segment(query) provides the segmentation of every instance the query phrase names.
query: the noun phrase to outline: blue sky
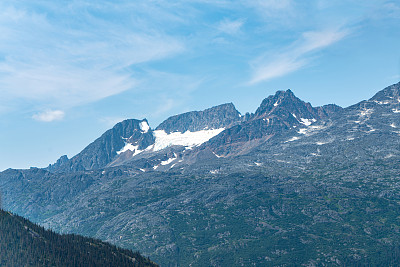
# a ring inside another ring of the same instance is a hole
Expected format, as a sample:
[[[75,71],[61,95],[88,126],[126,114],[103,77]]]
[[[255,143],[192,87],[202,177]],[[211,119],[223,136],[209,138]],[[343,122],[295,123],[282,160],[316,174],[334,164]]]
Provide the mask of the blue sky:
[[[331,103],[347,106],[370,97],[377,91],[400,80],[400,5],[399,1],[371,0],[367,1],[351,0],[334,1],[258,0],[237,1],[205,0],[168,1],[164,0],[140,1],[116,0],[112,1],[64,0],[47,1],[5,0],[0,3],[0,169],[13,168],[45,167],[64,154],[73,156],[118,121],[128,118],[147,118],[153,128],[168,116],[192,110],[199,110],[223,103],[233,102],[240,112],[254,112],[263,99],[278,90],[290,89],[299,97],[315,106]]]

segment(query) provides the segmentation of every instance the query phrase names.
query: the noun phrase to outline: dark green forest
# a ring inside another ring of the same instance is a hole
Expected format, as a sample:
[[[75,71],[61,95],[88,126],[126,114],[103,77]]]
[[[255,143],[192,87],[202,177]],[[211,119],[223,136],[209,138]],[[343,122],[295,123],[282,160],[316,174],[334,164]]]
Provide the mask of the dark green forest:
[[[61,235],[34,224],[27,220],[4,210],[0,210],[0,266],[104,266],[159,266],[142,256],[137,252],[120,248],[98,240],[77,235]]]

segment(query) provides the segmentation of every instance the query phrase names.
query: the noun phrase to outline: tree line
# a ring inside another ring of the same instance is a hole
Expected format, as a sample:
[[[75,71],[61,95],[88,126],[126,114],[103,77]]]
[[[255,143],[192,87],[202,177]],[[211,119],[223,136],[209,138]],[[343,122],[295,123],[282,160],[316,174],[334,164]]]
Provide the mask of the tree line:
[[[65,235],[61,235],[37,225],[21,217],[0,209],[0,266],[131,266],[135,267],[144,266],[158,266],[149,259],[143,256],[138,252],[119,248],[115,246],[96,239],[84,237],[72,234]]]

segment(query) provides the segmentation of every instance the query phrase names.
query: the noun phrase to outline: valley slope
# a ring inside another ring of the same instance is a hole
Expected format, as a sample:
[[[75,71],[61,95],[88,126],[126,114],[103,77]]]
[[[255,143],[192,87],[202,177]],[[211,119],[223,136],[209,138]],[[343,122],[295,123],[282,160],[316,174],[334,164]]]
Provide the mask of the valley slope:
[[[129,250],[119,248],[95,239],[87,238],[77,235],[60,235],[36,225],[21,217],[0,209],[0,265],[3,266],[116,266],[149,267],[158,265],[143,257],[138,252],[134,253]]]

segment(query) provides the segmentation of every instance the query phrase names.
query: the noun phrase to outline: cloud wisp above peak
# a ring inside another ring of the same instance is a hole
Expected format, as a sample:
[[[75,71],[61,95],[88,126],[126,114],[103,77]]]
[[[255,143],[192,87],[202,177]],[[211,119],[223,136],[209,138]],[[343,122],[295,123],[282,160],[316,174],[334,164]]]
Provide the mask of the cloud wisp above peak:
[[[306,66],[311,62],[316,52],[328,47],[336,43],[346,37],[351,32],[347,29],[326,29],[328,30],[304,32],[300,38],[279,52],[272,54],[270,52],[257,58],[250,63],[253,69],[252,76],[248,84],[251,85],[267,81],[271,79],[283,76],[298,70]]]
[[[220,21],[217,27],[220,32],[230,35],[235,35],[239,33],[240,33],[241,29],[245,22],[245,20],[243,19],[232,20],[228,19],[223,19],[225,20]]]
[[[9,3],[0,3],[0,89],[0,106],[16,99],[35,103],[25,110],[40,107],[33,112],[45,109],[67,109],[88,104],[127,92],[147,92],[153,96],[178,95],[182,87],[190,87],[193,82],[212,76],[222,80],[226,76],[227,87],[231,86],[229,75],[236,78],[236,83],[249,87],[270,79],[283,76],[305,67],[313,61],[318,52],[335,44],[347,36],[349,31],[342,28],[329,28],[319,31],[310,31],[324,14],[329,14],[320,25],[337,25],[341,17],[334,9],[339,7],[334,3],[320,5],[296,0],[286,0],[212,1],[208,0],[178,1],[172,2],[164,0],[150,1],[137,1],[117,0],[113,2],[102,0],[98,1],[78,0],[71,1],[64,7],[58,2],[20,0]],[[167,74],[157,80],[161,85],[148,86],[156,72]],[[187,77],[174,84],[165,83],[177,77]],[[249,81],[243,75],[252,71]],[[165,92],[160,92],[156,87],[163,87]],[[314,16],[309,14],[318,9]],[[293,36],[299,37],[293,41]]]
[[[60,110],[46,110],[46,111],[35,114],[31,117],[35,120],[43,122],[49,122],[58,121],[63,119],[66,113]]]
[[[176,38],[154,28],[142,28],[124,20],[116,20],[122,11],[116,10],[106,16],[102,13],[105,7],[100,5],[85,5],[78,7],[56,8],[51,4],[33,7],[29,4],[11,5],[0,3],[0,29],[2,33],[0,40],[0,104],[4,104],[1,99],[23,99],[36,101],[37,104],[50,108],[57,107],[68,108],[93,102],[135,88],[138,78],[132,70],[141,65],[164,59],[179,53],[184,50],[184,44]],[[78,22],[74,21],[74,16],[79,18]]]

